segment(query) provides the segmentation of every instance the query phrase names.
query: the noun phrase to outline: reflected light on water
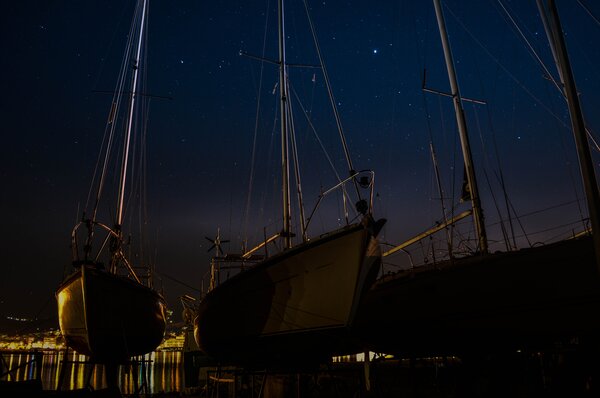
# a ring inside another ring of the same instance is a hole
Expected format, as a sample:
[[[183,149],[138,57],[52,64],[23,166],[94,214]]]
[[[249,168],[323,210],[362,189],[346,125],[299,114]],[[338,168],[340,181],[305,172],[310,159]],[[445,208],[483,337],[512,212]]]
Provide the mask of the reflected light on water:
[[[182,353],[178,351],[158,351],[134,358],[131,365],[120,366],[119,387],[124,394],[134,394],[136,389],[146,391],[151,394],[161,392],[181,391],[183,387],[183,374]],[[63,381],[61,388],[67,390],[84,389],[89,379],[89,386],[95,390],[107,387],[106,383],[103,366],[89,363],[87,357],[70,351],[65,359],[64,351],[43,351],[41,374],[42,386],[45,390],[58,390],[61,377]],[[22,381],[34,379],[38,372],[34,354],[25,352],[21,353],[10,352],[2,354],[9,369],[17,369],[4,377],[1,380],[14,381]]]

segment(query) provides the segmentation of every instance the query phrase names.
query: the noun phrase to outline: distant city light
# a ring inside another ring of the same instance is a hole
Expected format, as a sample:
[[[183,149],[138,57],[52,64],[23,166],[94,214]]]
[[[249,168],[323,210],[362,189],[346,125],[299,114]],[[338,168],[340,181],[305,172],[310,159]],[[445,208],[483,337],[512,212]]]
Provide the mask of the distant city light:
[[[23,322],[27,322],[31,320],[24,318],[13,317],[11,316],[6,316],[6,319],[16,321]]]

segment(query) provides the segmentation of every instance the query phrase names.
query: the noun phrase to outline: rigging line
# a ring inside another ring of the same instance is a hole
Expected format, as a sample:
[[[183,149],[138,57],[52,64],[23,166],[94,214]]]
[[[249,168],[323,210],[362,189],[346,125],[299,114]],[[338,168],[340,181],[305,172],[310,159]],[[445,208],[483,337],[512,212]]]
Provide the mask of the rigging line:
[[[507,252],[511,250],[510,242],[503,220],[502,214],[491,183],[486,168],[484,166],[483,171],[494,206],[498,215],[502,234],[504,241]],[[475,118],[475,123],[477,127],[478,132],[482,148],[483,158],[484,156],[484,163],[489,167],[489,160],[484,139],[478,112],[477,111],[477,107],[473,104],[473,111]]]
[[[477,128],[482,150],[484,165],[483,171],[485,176],[486,182],[491,195],[494,207],[501,222],[501,230],[507,252],[511,250],[510,241],[506,227],[502,221],[504,219],[490,179],[487,170],[492,170],[490,157],[487,151],[486,141],[483,134],[478,107],[473,103],[472,107],[476,125]],[[484,97],[486,96],[486,90],[481,73],[481,69],[476,57],[474,63],[474,64],[479,80],[480,89]],[[488,118],[488,126],[492,135],[492,143],[495,144],[495,136],[491,116],[490,107],[485,107]],[[501,174],[502,174],[502,170],[496,146],[495,148],[496,161]],[[503,192],[506,196],[506,192],[503,188]],[[507,216],[510,217],[510,212]]]
[[[562,80],[562,76],[560,76],[561,83],[557,82],[547,67],[543,62],[515,21],[509,12],[504,6],[501,0],[497,0],[501,7],[515,27],[519,33],[521,37],[526,44],[534,58],[538,61],[547,77],[554,85],[560,93],[563,98],[567,101],[566,95],[563,88]],[[589,138],[594,145],[596,150],[600,152],[600,147],[589,129],[585,127],[586,132]],[[548,32],[548,28],[546,25],[545,19],[542,19],[544,25],[544,29]],[[554,48],[551,46],[552,53],[554,58],[556,59],[556,55],[554,52]],[[560,75],[560,69],[558,74]]]
[[[129,148],[131,144],[131,136],[134,125],[134,116],[139,114],[139,109],[134,106],[136,98],[139,63],[141,56],[141,45],[143,42],[143,28],[146,21],[146,16],[147,2],[143,0],[138,0],[136,12],[130,35],[131,39],[127,62],[124,66],[121,91],[125,84],[125,76],[128,75],[128,70],[133,70],[130,81],[131,85],[131,93],[128,98],[128,102],[123,124],[124,129],[122,147],[120,147],[121,162],[120,167],[115,163],[114,180],[118,182],[116,217],[113,222],[116,227],[117,250],[111,249],[111,253],[110,268],[111,272],[117,272],[119,265],[125,266],[132,276],[139,282],[139,280],[126,258],[121,246],[123,242],[123,232],[120,228],[123,223],[124,215],[124,206],[128,206],[131,200],[131,196],[129,196],[126,205],[124,202],[126,176],[129,168],[128,158],[130,154]],[[129,253],[131,256],[131,246],[129,240],[128,245]],[[133,63],[131,61],[131,56],[134,56]],[[115,128],[115,123],[113,123],[113,132]],[[123,93],[118,94],[123,97]],[[118,173],[116,169],[121,169]]]
[[[568,230],[563,232],[558,233],[545,239],[547,243],[548,242],[553,242],[559,240],[565,240],[574,238],[576,236],[575,229],[572,228]],[[588,232],[588,230],[587,229],[583,231],[580,231],[584,233]],[[574,225],[579,223],[579,221],[578,221],[574,223],[572,224]],[[567,227],[569,225],[563,225],[563,227]]]
[[[566,103],[567,99],[566,93],[564,89],[564,79],[561,72],[561,68],[558,68],[558,72],[560,77],[561,83],[557,88],[564,99]],[[586,133],[588,137],[592,142],[596,150],[600,152],[600,147],[588,127],[584,126]],[[546,18],[542,18],[543,25],[545,30],[548,37],[552,37],[553,33],[548,25]],[[559,63],[555,49],[555,45],[550,45],[551,51],[556,64]],[[541,11],[545,7],[542,5],[541,0],[537,0],[538,7]],[[551,80],[554,82],[554,79]],[[555,85],[557,84],[555,81]]]
[[[530,247],[534,245],[529,241],[529,235],[537,235],[543,232],[551,231],[557,229],[562,228],[566,226],[580,224],[582,220],[576,220],[578,221],[573,221],[569,223],[551,227],[540,231],[528,233],[523,230],[522,231],[523,235],[516,235],[517,238],[521,238],[525,237]],[[500,223],[500,221],[493,223],[489,224],[491,225],[496,225]],[[560,207],[564,205],[564,204],[555,206],[556,207]],[[528,213],[525,217],[529,215],[532,215]],[[584,229],[587,228],[584,224]]]
[[[201,292],[201,290],[182,281],[167,274],[163,272],[157,271],[155,269],[155,273],[170,280],[188,288],[196,292],[202,293]]]
[[[521,215],[518,215],[516,210],[512,202],[509,197],[506,197],[507,202],[510,207],[510,208],[515,216],[515,218],[523,234],[523,235],[526,239],[529,246],[531,247],[532,245],[531,241],[529,239],[528,234],[525,229],[523,224],[521,218],[525,216]],[[510,212],[509,214],[509,223],[512,219],[512,217],[510,217]],[[514,243],[516,249],[517,247],[516,240]],[[497,180],[499,178],[497,174],[496,175]],[[515,239],[514,234],[513,232],[513,239]]]
[[[142,128],[142,147],[141,151],[142,155],[142,167],[143,185],[142,189],[143,201],[144,213],[143,215],[145,220],[148,220],[148,191],[147,193],[148,185],[147,181],[148,173],[148,132],[149,116],[151,100],[150,98],[143,101],[144,105],[143,122],[144,124]],[[147,68],[144,69],[147,71]]]
[[[113,96],[112,104],[105,129],[100,152],[99,152],[86,203],[86,209],[89,205],[92,191],[96,181],[101,160],[103,158],[101,171],[98,180],[94,205],[92,211],[90,227],[84,248],[84,255],[86,259],[90,253],[92,241],[94,236],[94,225],[96,219],[100,201],[107,175],[116,129],[116,120],[122,99],[122,93],[126,78],[130,56],[134,38],[134,33],[135,29],[140,7],[139,1],[136,8],[130,30],[116,85],[117,90]]]
[[[107,124],[110,128],[110,140],[107,146],[107,151],[104,162],[104,166],[102,180],[99,187],[99,190],[103,189],[105,182],[105,178],[108,172],[108,164],[109,166],[112,151],[116,148],[115,139],[117,129],[121,129],[120,121],[121,111],[121,106],[124,98],[126,98],[124,87],[125,87],[129,73],[131,56],[134,43],[136,36],[135,32],[137,29],[140,10],[140,2],[136,2],[136,9],[129,34],[127,43],[121,66],[117,83],[116,90],[113,96],[113,103]],[[114,173],[118,166],[115,164],[110,172]],[[121,149],[119,146],[117,154],[121,154]],[[97,203],[99,203],[100,197],[98,194]],[[113,183],[117,179],[113,177]],[[95,213],[93,220],[95,222]]]
[[[455,201],[456,196],[456,170],[458,139],[458,134],[452,134],[453,138],[454,137],[452,149],[452,177],[451,181],[452,191],[451,199],[452,198],[451,204],[450,219],[454,218],[457,205]],[[447,137],[446,127],[443,110],[442,98],[438,96],[438,102],[442,134]],[[454,223],[451,226],[451,244],[454,245],[454,237],[453,232],[455,229]]]
[[[311,81],[312,82],[310,92],[309,99],[310,97],[309,103],[306,109],[306,113],[308,117],[312,117],[315,100],[316,90],[316,74],[313,74]],[[322,163],[321,165],[322,158],[317,164],[316,162],[312,164],[314,171],[316,166],[316,171],[313,175],[318,175],[322,186],[322,173],[318,172],[318,171],[322,170]],[[306,145],[310,137],[310,127],[307,123],[305,130],[303,134],[304,139],[303,140],[303,144]]]
[[[136,221],[138,222],[138,228],[139,236],[136,245],[141,262],[144,263],[144,234],[142,224],[146,220],[144,216],[145,212],[144,206],[146,202],[144,201],[145,175],[143,166],[147,127],[147,120],[149,113],[149,98],[140,97],[137,102],[138,105],[134,111],[132,127],[132,132],[133,142],[131,146],[130,179],[132,182],[129,186],[127,198],[124,208],[124,215],[128,213],[132,207],[138,209],[138,216],[136,220],[133,214],[130,214],[128,225],[134,226]],[[144,55],[140,55],[143,64],[138,66],[141,73],[141,87],[147,87],[147,57]],[[147,33],[148,29],[145,29],[143,38],[144,48],[141,54],[147,54]],[[131,259],[132,254],[133,244],[130,243],[130,251],[129,256]],[[137,198],[137,204],[134,202]]]
[[[580,223],[580,220],[568,223],[548,228],[535,232],[534,232],[529,235],[538,235],[543,233],[552,231],[560,229],[567,227],[570,227]],[[551,241],[553,240],[558,236],[564,235],[566,232],[561,233],[561,234],[551,238],[547,241]],[[537,242],[533,244],[530,246],[535,246]],[[520,237],[522,236],[517,236]]]
[[[491,110],[486,107],[488,119],[488,125],[491,133],[492,139],[492,145],[494,152],[498,169],[497,173],[495,172],[503,193],[504,204],[506,209],[510,229],[513,242],[513,246],[516,250],[517,246],[515,237],[514,226],[512,220],[510,208],[509,203],[509,197],[507,187],[504,176],[503,169],[500,158],[496,136],[495,130],[493,127]],[[519,215],[515,213],[515,216],[518,220]]]
[[[97,87],[100,77],[103,73],[104,68],[105,64],[105,60],[109,58],[109,54],[113,46],[119,31],[119,26],[122,24],[125,17],[128,6],[128,2],[122,2],[122,7],[120,15],[113,31],[107,47],[104,53],[104,57],[102,58],[100,64],[98,72],[97,70],[96,78],[92,87]]]
[[[173,97],[169,96],[159,95],[149,94],[144,92],[140,92],[138,91],[137,95],[140,97],[145,97],[162,99],[167,100],[173,100]],[[102,93],[106,94],[108,93],[112,94],[113,92],[114,91],[106,90],[92,90],[92,93]],[[131,94],[133,93],[130,91],[125,91],[124,94],[132,95]],[[146,52],[147,54],[147,50],[143,50]]]
[[[422,89],[421,91],[421,95],[423,103],[423,108],[425,112],[426,123],[429,139],[430,154],[431,158],[438,191],[440,199],[440,203],[442,212],[442,216],[445,223],[447,222],[447,211],[444,199],[444,192],[441,179],[437,157],[435,150],[431,122],[431,116],[428,107],[427,97]],[[419,71],[423,71],[424,77],[426,72],[427,58],[426,60],[427,53],[426,49],[421,47],[420,42],[417,37],[415,37],[415,42],[417,46],[418,58],[420,62]],[[446,234],[449,253],[452,253],[452,241],[450,229],[446,229]],[[417,29],[415,24],[416,18],[411,18],[412,23],[411,26],[414,34],[416,35]],[[426,40],[428,37],[427,32],[429,32],[429,24],[430,18],[426,18],[427,24],[425,29],[426,35]],[[403,7],[406,3],[401,3]],[[426,43],[423,47],[427,47]]]
[[[496,209],[499,219],[498,224],[499,222],[500,226],[505,245],[507,251],[511,251],[510,241],[503,219],[498,202],[495,195],[490,181],[489,176],[486,170],[482,170],[489,189],[495,209]]]
[[[138,175],[138,196],[139,200],[138,207],[139,249],[141,265],[148,264],[150,260],[146,255],[145,250],[148,246],[146,229],[143,227],[148,224],[147,193],[147,138],[149,114],[151,98],[141,98],[140,111],[141,114],[139,119],[141,124],[140,129],[140,138],[139,153],[140,155],[138,167],[139,170]],[[147,57],[144,57],[144,66],[142,70],[143,74],[143,87],[147,87]],[[144,52],[147,54],[148,43],[146,39]]]
[[[538,214],[547,211],[551,210],[570,205],[571,204],[579,202],[577,200],[573,200],[571,201],[563,202],[555,205],[546,207],[546,208],[534,211],[521,215],[521,217],[526,217]]]
[[[146,9],[147,5],[146,1],[143,1],[141,16],[139,22],[140,33],[136,37],[136,52],[133,65],[134,71],[132,79],[132,92],[129,105],[127,123],[127,131],[125,137],[123,152],[123,158],[121,168],[121,175],[119,187],[119,194],[117,205],[117,224],[119,228],[122,223],[123,211],[123,198],[127,176],[128,161],[129,153],[130,137],[133,120],[133,114],[136,98],[138,76],[137,71],[141,54],[141,46],[143,38],[143,30],[147,18]]]
[[[567,171],[569,178],[570,186],[577,203],[579,213],[581,222],[584,222],[584,212],[582,208],[579,196],[579,192],[577,188],[577,179],[575,176],[573,164],[569,157],[569,151],[566,149],[570,146],[566,143],[567,137],[563,134],[557,134],[561,147],[566,171]],[[548,96],[550,99],[552,107],[556,108],[557,106],[555,102],[549,94]]]
[[[494,172],[501,187],[503,196],[505,209],[507,214],[509,226],[513,243],[513,246],[516,250],[517,246],[515,236],[514,227],[511,216],[511,211],[508,202],[509,197],[507,187],[504,176],[503,167],[501,160],[496,137],[497,137],[492,118],[492,106],[488,106],[484,108],[486,111],[488,128],[491,134],[493,152],[496,160],[496,165],[498,169],[498,173]],[[486,89],[480,74],[479,72],[480,80],[480,86],[485,97]],[[498,79],[495,79],[495,83],[493,87],[492,91],[495,92]],[[498,70],[501,68],[496,64],[496,77],[498,74]],[[515,212],[515,217],[519,217]]]
[[[491,53],[470,31],[458,18],[452,11],[450,8],[446,8],[449,12],[455,19],[458,24],[471,38],[490,58],[494,62],[519,86],[522,90],[534,100],[545,110],[558,121],[565,129],[570,130],[570,127],[557,115],[538,98],[518,79],[495,57]]]
[[[249,174],[248,193],[244,220],[243,235],[244,239],[247,239],[248,221],[251,203],[251,197],[253,188],[254,172],[256,157],[256,148],[259,123],[259,118],[261,103],[261,99],[264,71],[264,60],[260,65],[259,84],[257,94],[257,103],[255,117],[255,122],[252,149],[250,170]],[[269,17],[270,13],[268,11],[270,7],[270,0],[268,0],[265,13],[265,22],[263,38],[263,42],[262,57],[264,58],[266,51],[267,34]]]
[[[582,8],[587,12],[589,16],[593,19],[596,24],[600,26],[600,21],[591,11],[581,0],[577,0],[577,1]]]
[[[496,134],[493,121],[492,120],[492,106],[486,106],[485,109],[487,117],[487,122],[491,137],[493,152],[498,170],[498,173],[494,172],[495,176],[499,176],[499,181],[503,196],[505,209],[507,213],[508,221],[513,242],[513,246],[516,250],[517,247],[511,215],[510,207],[508,204],[508,197],[509,197],[504,177],[503,168],[501,161],[496,138]],[[486,96],[486,89],[481,76],[480,68],[477,68],[480,83],[480,87],[485,98]],[[508,251],[510,249],[510,241],[504,225],[502,223],[502,228],[503,234],[509,243]],[[478,126],[481,132],[478,114],[476,111],[476,107],[473,105]],[[486,179],[491,190],[491,184],[489,180],[489,177],[486,172]],[[498,73],[499,66],[496,65],[496,76]],[[498,210],[501,221],[502,217],[500,211]],[[496,88],[494,84],[492,91],[495,91]],[[485,156],[486,162],[488,161],[487,155]],[[517,214],[514,215],[518,218]]]
[[[510,13],[504,5],[501,0],[496,0],[512,24],[519,34],[522,40],[524,41],[530,52],[530,53],[539,64],[542,68],[547,77],[554,85],[560,92],[564,94],[562,87],[556,80],[550,72],[545,64],[539,56],[514,19]]]
[[[332,160],[315,128],[299,98],[298,95],[293,86],[290,86],[291,90],[306,118],[309,127],[313,133],[325,156],[329,164],[337,179],[338,183],[342,183],[342,180],[336,169]],[[344,197],[349,199],[344,185],[341,187]]]
[[[299,215],[303,242],[307,242],[305,212],[303,200],[301,179],[298,152],[297,147],[296,134],[294,124],[294,116],[292,110],[291,100],[286,102],[286,106],[288,107],[288,127],[290,134],[291,149],[292,155],[292,160],[294,168],[294,173],[296,181],[296,189],[299,211]],[[289,81],[287,81],[288,87],[289,92]]]
[[[308,126],[313,133],[323,152],[329,164],[337,179],[337,183],[341,183],[342,180],[337,171],[332,160],[314,126],[310,118],[308,113],[300,100],[296,91],[292,85],[290,85],[291,92],[292,92],[302,111],[305,116]]]
[[[433,165],[436,183],[438,191],[440,198],[440,202],[442,213],[443,222],[447,224],[447,212],[444,200],[444,191],[442,185],[439,167],[433,141],[433,136],[427,99],[425,93],[421,90],[421,95],[423,102],[423,108],[425,112],[426,124],[429,137],[430,154]],[[450,235],[450,230],[447,228],[445,228],[447,240],[448,249],[451,254],[452,252],[452,241]]]
[[[106,145],[105,149],[101,150],[99,154],[90,189],[88,196],[89,201],[96,177],[102,155],[102,151],[105,150],[103,164],[97,188],[95,202],[93,209],[91,220],[95,222],[100,199],[103,189],[109,162],[112,147],[116,129],[116,119],[119,112],[121,102],[123,95],[123,89],[127,75],[128,66],[135,35],[136,23],[140,9],[140,5],[138,1],[126,44],[116,85],[116,89],[114,94],[110,113],[109,114],[105,131],[105,135],[103,139],[103,145],[106,140]],[[108,133],[108,139],[105,139]]]
[[[268,224],[267,227],[273,226],[274,221],[269,220],[270,224],[264,220],[265,216],[265,209],[268,208],[270,209],[274,207],[269,203],[267,207],[267,198],[276,198],[278,189],[278,184],[272,173],[273,154],[275,145],[275,139],[277,131],[278,114],[275,111],[273,118],[269,144],[267,154],[267,158],[265,170],[265,184],[264,182],[265,189],[261,190],[259,209],[260,209],[259,218],[263,224]],[[275,102],[272,109],[277,109],[280,99],[275,94],[273,98]],[[261,237],[258,239],[262,241],[262,232],[257,229],[255,236],[260,233]],[[270,187],[271,191],[267,192]]]
[[[336,105],[327,70],[321,52],[315,29],[306,0],[303,0],[304,6],[314,43],[321,67],[331,106],[333,111],[341,141],[349,170],[350,175],[352,175],[354,171],[354,166],[353,166],[345,136],[342,128],[341,119]],[[360,191],[356,180],[354,180],[354,184],[359,200],[361,199]]]
[[[317,132],[307,112],[299,98],[299,97],[293,86],[290,86],[291,91],[299,105],[307,121],[307,128],[312,131],[324,154],[339,184],[342,197],[343,209],[344,216],[346,220],[346,224],[349,224],[348,219],[348,207],[346,203],[350,198],[345,186],[336,169],[331,158]],[[316,206],[307,220],[307,224],[310,222],[316,210]],[[354,207],[350,206],[353,210],[356,218],[358,215],[357,211]],[[319,201],[321,200],[322,196],[319,196]],[[338,206],[338,215],[340,210]]]
[[[115,130],[115,121],[119,112],[122,95],[121,91],[124,84],[126,66],[129,61],[130,48],[132,41],[132,35],[133,27],[132,25],[127,41],[118,76],[116,86],[117,90],[114,91],[109,112],[106,123],[103,137],[97,159],[84,210],[88,209],[98,173],[100,165],[102,163],[102,169],[96,189],[96,196],[91,219],[95,221],[96,214],[100,198],[102,193],[112,146]],[[104,161],[102,162],[102,156],[104,153]]]
[[[600,152],[600,144],[596,139],[594,135],[591,130],[587,127],[586,126],[586,131],[588,134],[589,139],[591,140],[593,145],[598,152]]]
[[[113,31],[113,33],[103,57],[100,64],[99,69],[96,74],[96,78],[94,83],[92,87],[97,87],[99,79],[103,72],[105,64],[105,60],[107,59],[118,33],[118,29],[122,22],[126,14],[127,3],[123,1],[123,5],[120,16],[116,25]],[[97,160],[94,171],[88,194],[84,208],[83,207],[84,211],[88,209],[94,188],[95,184],[94,183],[98,170],[100,164],[102,151],[100,151],[98,155]],[[106,140],[107,133],[107,129],[105,128],[103,139],[101,145],[102,149]],[[109,118],[110,120],[110,113]]]

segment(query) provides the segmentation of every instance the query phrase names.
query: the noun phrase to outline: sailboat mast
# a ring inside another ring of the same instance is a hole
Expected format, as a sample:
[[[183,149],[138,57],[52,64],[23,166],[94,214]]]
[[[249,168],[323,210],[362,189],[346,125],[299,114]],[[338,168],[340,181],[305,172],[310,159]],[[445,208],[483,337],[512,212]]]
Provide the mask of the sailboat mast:
[[[127,126],[125,138],[123,157],[120,179],[118,198],[117,209],[116,228],[120,230],[123,218],[124,197],[128,167],[129,154],[133,121],[133,113],[135,108],[135,104],[137,96],[137,91],[139,64],[146,17],[147,1],[149,0],[142,0],[142,7],[139,34],[137,43],[135,59],[133,61],[133,70],[131,96],[127,118]]]
[[[474,169],[464,113],[462,106],[462,100],[459,91],[452,53],[450,47],[440,0],[433,0],[445,58],[451,89],[460,138],[467,180],[469,186],[475,224],[479,242],[479,248],[482,253],[487,253],[488,246],[483,214]]]
[[[600,195],[589,145],[582,112],[576,87],[564,39],[563,32],[554,0],[548,0],[548,8],[547,12],[538,0],[538,6],[542,20],[546,24],[544,19],[549,17],[550,32],[548,32],[548,38],[553,51],[558,69],[563,83],[569,111],[583,181],[591,224],[596,257],[596,266],[600,274]]]
[[[281,145],[282,167],[282,194],[283,216],[283,226],[282,235],[284,239],[284,247],[288,250],[291,246],[291,207],[290,198],[289,175],[288,125],[287,102],[288,98],[287,85],[287,73],[285,49],[284,5],[284,0],[279,0],[278,4],[279,48],[279,55],[280,75],[279,79],[280,99],[281,129]]]

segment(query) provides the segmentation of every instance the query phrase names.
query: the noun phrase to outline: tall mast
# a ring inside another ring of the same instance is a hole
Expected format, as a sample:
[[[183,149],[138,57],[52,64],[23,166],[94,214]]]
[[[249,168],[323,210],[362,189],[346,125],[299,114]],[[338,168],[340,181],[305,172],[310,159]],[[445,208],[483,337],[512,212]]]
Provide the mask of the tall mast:
[[[540,1],[537,2],[542,21],[550,27],[548,37],[564,87],[564,91],[566,96],[579,162],[585,192],[587,201],[592,230],[592,234],[596,257],[596,267],[600,274],[600,196],[590,149],[582,112],[576,87],[564,39],[563,32],[554,0],[548,0],[548,11],[543,7]],[[550,17],[549,22],[543,19]]]
[[[280,75],[279,79],[280,97],[281,131],[282,178],[282,194],[283,216],[283,226],[282,235],[284,239],[284,247],[288,250],[291,246],[291,209],[290,198],[289,175],[288,126],[287,103],[288,98],[287,85],[287,72],[285,52],[284,4],[284,0],[279,0],[278,6],[279,46],[279,55]]]
[[[131,94],[127,118],[127,128],[125,138],[123,157],[120,180],[118,198],[117,209],[116,228],[119,234],[123,218],[124,196],[128,168],[129,152],[133,122],[133,113],[135,108],[135,104],[137,96],[137,89],[139,65],[141,50],[141,46],[143,38],[146,17],[147,0],[142,0],[142,7],[139,34],[137,43],[135,59],[133,61],[133,70]]]
[[[448,40],[446,28],[440,0],[433,0],[445,58],[458,127],[466,172],[467,180],[469,186],[475,225],[479,243],[479,248],[482,253],[487,253],[488,246],[483,214],[476,179],[471,152],[462,102],[457,81],[453,58]]]

